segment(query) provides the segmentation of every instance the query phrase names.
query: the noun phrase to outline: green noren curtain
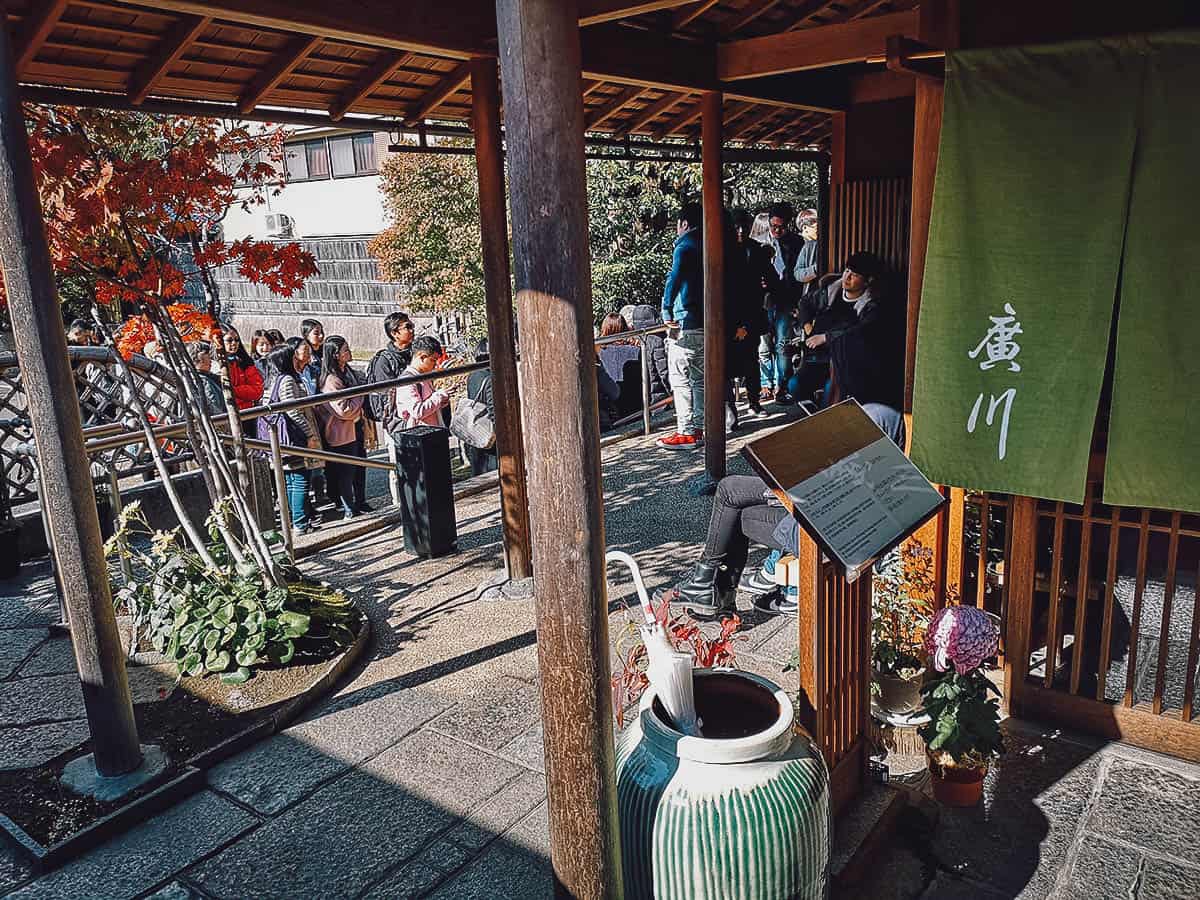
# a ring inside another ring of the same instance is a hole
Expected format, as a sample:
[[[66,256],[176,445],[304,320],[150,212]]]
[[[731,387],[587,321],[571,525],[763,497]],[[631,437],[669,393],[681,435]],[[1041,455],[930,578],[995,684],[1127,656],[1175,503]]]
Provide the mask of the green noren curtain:
[[[1146,67],[1120,293],[1115,365],[1103,499],[1109,504],[1200,511],[1200,33],[1152,35],[1145,39]]]
[[[918,330],[912,456],[933,481],[976,489],[1082,502],[1119,281],[1122,286],[1106,493],[1108,502],[1183,508],[1176,485],[1181,463],[1197,468],[1194,439],[1183,426],[1190,411],[1195,430],[1198,362],[1175,357],[1190,306],[1186,246],[1196,247],[1197,124],[1197,45],[1195,37],[1176,35],[957,52],[948,55],[941,143]],[[1177,211],[1163,217],[1162,206],[1179,191],[1184,180],[1192,187]],[[1158,271],[1169,257],[1182,267],[1166,282]],[[1155,396],[1172,408],[1166,416],[1146,402]],[[1174,122],[1189,117],[1181,142]],[[1193,448],[1186,461],[1176,456],[1183,447]],[[1143,446],[1146,440],[1160,441],[1152,453]]]

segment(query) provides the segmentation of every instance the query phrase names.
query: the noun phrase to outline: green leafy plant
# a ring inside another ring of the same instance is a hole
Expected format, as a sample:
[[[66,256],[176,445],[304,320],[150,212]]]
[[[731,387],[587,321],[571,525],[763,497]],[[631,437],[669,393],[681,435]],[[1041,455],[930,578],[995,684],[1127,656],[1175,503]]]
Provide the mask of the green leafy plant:
[[[924,710],[931,720],[917,731],[925,742],[931,757],[938,765],[981,768],[1004,750],[1000,728],[999,691],[978,667],[962,675],[952,668],[923,686]]]
[[[136,502],[123,509],[116,533],[105,548],[138,564],[148,577],[135,579],[115,592],[114,601],[125,604],[134,621],[135,634],[145,634],[154,648],[174,663],[181,677],[217,673],[228,683],[244,683],[256,667],[268,664],[288,665],[303,642],[343,645],[352,642],[359,624],[359,613],[343,595],[324,586],[301,580],[297,571],[284,567],[289,577],[284,586],[264,584],[261,570],[253,563],[230,561],[216,520],[226,512],[218,507],[208,519],[209,553],[218,566],[214,571],[179,538],[178,531],[152,530]]]

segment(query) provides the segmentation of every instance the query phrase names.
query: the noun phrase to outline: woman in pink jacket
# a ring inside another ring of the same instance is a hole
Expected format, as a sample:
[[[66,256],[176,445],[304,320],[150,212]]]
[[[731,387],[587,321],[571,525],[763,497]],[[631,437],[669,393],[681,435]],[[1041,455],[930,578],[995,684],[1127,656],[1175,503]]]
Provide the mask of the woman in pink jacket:
[[[365,456],[362,444],[358,438],[359,424],[363,415],[363,396],[348,399],[332,400],[317,408],[326,447],[332,452],[354,456]],[[322,348],[321,366],[318,384],[320,393],[332,393],[362,384],[362,379],[349,364],[352,358],[351,349],[344,337],[335,335],[325,338]],[[341,510],[346,520],[365,509],[365,497],[361,496],[363,480],[356,478],[357,467],[352,464],[329,461],[326,465],[327,492],[330,498]]]
[[[441,410],[449,405],[449,396],[444,390],[435,390],[429,382],[420,382],[397,387],[395,395],[396,413],[399,421],[398,428],[404,430],[420,425],[443,426]],[[429,374],[436,369],[443,352],[440,342],[432,336],[421,336],[411,343],[412,361],[402,374],[406,376]]]

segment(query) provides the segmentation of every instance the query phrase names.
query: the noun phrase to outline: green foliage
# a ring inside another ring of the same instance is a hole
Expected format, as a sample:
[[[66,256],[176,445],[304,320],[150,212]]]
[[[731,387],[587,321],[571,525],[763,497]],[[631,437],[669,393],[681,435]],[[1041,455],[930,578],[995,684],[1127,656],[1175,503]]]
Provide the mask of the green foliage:
[[[952,668],[935,680],[927,680],[921,692],[924,699],[923,710],[930,718],[930,722],[919,729],[919,734],[936,760],[943,765],[981,767],[1004,750],[1000,728],[999,691],[980,669],[961,676]]]
[[[136,632],[146,634],[154,648],[174,662],[181,677],[218,673],[229,683],[243,683],[259,665],[288,665],[301,642],[331,641],[338,646],[350,644],[356,633],[360,615],[343,595],[318,585],[295,581],[284,587],[267,587],[256,564],[231,562],[211,516],[208,524],[210,536],[215,536],[209,549],[221,569],[212,572],[178,540],[178,531],[151,531],[135,502],[123,510],[118,532],[108,543],[109,552],[123,552],[153,576],[133,581],[115,592],[114,599],[125,604],[133,618]],[[148,545],[136,550],[138,536],[148,539]]]
[[[381,192],[391,225],[372,242],[370,250],[379,259],[383,277],[411,285],[413,308],[468,316],[474,330],[482,329],[484,296],[477,182],[472,156],[399,153],[387,158],[381,169]],[[678,209],[685,201],[700,199],[700,164],[642,160],[589,160],[587,164],[589,229],[593,282],[593,311],[596,318],[629,302],[658,305],[669,266]],[[725,167],[727,205],[759,209],[774,201],[788,201],[797,206],[816,206],[816,167],[810,164],[790,163],[761,164],[731,163]]]

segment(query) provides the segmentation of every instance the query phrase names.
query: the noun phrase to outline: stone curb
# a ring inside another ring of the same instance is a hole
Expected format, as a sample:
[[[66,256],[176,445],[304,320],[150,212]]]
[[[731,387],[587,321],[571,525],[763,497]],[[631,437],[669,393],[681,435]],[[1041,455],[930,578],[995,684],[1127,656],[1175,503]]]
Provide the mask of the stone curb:
[[[364,614],[359,632],[354,641],[319,679],[299,694],[282,702],[273,713],[213,747],[200,752],[187,761],[181,774],[131,803],[112,812],[59,842],[48,846],[41,844],[10,818],[0,813],[0,826],[29,856],[38,875],[42,875],[183,800],[206,786],[208,769],[282,730],[304,710],[328,694],[358,660],[371,642],[371,626],[369,618]]]

